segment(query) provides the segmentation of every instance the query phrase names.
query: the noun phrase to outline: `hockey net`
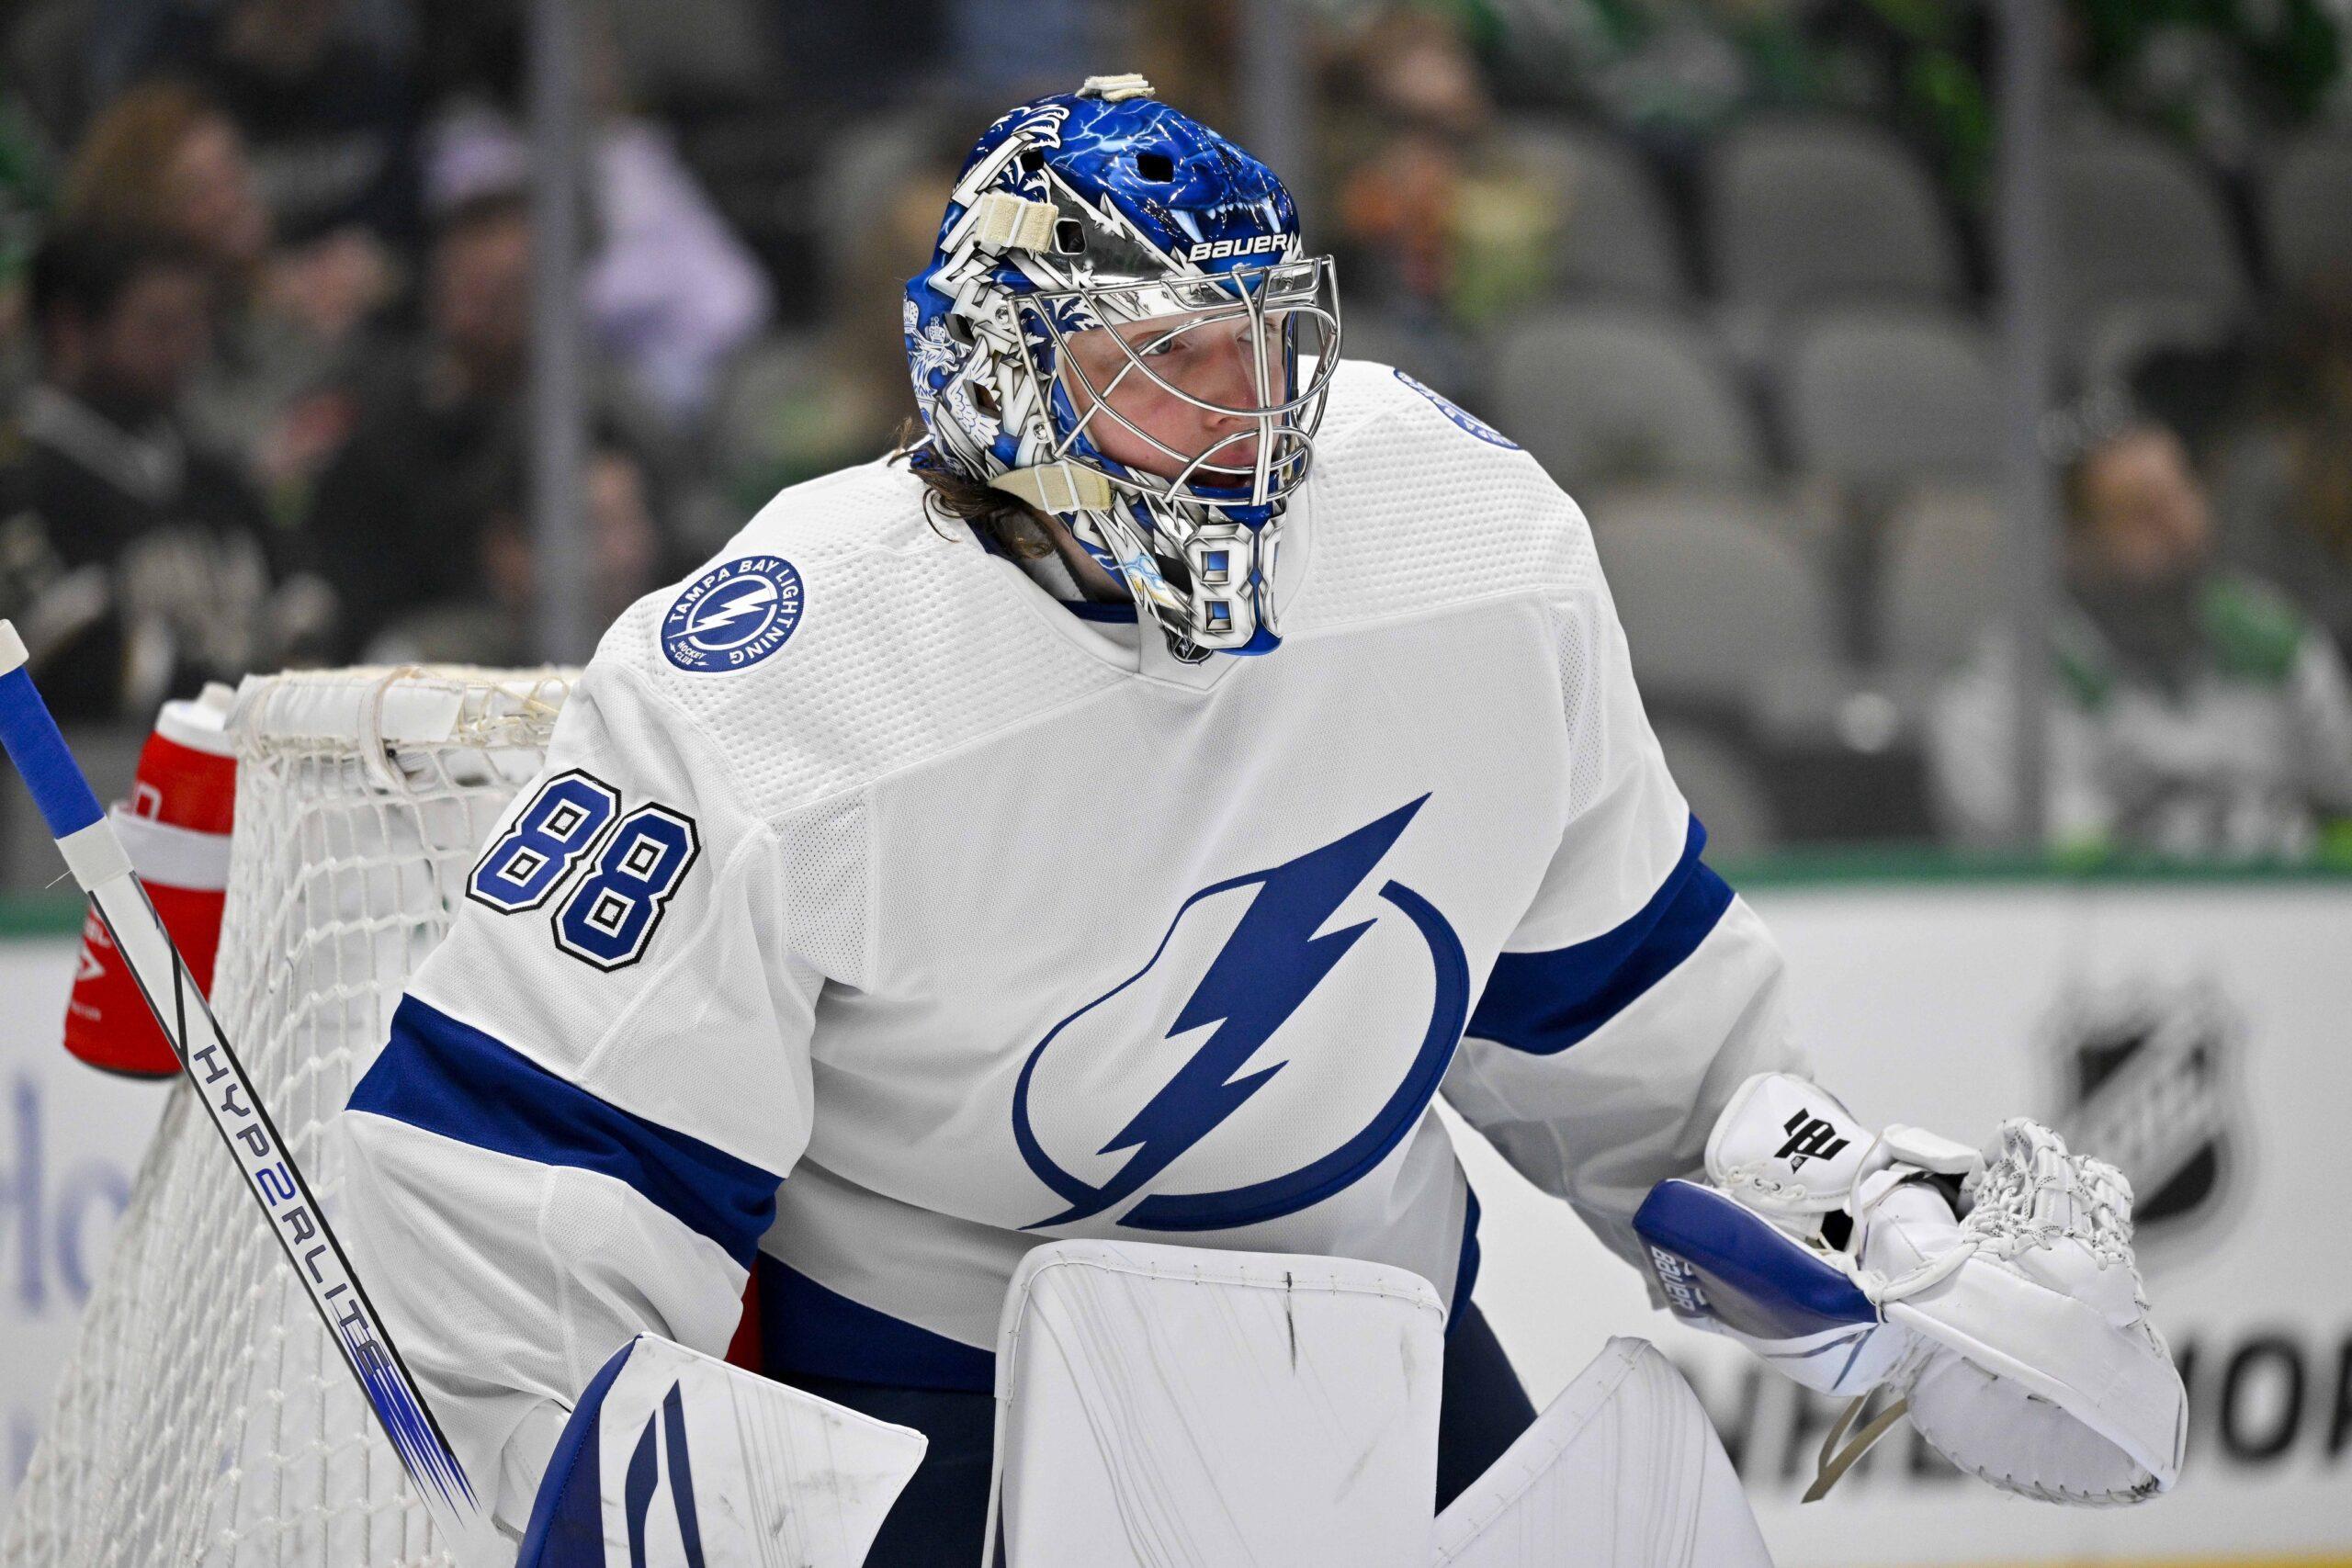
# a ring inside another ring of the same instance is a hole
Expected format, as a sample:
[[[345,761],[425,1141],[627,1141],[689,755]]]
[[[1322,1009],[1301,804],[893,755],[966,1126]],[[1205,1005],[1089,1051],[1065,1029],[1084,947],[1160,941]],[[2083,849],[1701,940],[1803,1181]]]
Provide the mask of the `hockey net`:
[[[0,1546],[7,1568],[370,1568],[447,1562],[398,1465],[223,1149],[183,1083],[173,1090]],[[213,997],[219,1019],[329,1216],[335,1214],[342,1173],[322,1134],[381,1043],[409,975],[445,933],[477,847],[515,789],[537,770],[569,673],[413,669],[290,674],[246,681],[230,720],[239,762],[231,873]]]

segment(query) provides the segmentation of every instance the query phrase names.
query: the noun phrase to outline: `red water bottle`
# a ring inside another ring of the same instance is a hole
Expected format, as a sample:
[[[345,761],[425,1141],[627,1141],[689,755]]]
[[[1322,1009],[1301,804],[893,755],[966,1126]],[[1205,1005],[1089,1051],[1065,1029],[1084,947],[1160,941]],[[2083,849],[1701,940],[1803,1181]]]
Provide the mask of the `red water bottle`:
[[[224,726],[233,691],[213,683],[198,699],[166,702],[141,752],[129,800],[113,807],[112,820],[142,884],[200,989],[209,996],[225,897],[234,799],[235,763]],[[64,1043],[71,1054],[97,1067],[133,1076],[170,1076],[179,1064],[96,914],[85,916],[76,974],[66,1009]]]

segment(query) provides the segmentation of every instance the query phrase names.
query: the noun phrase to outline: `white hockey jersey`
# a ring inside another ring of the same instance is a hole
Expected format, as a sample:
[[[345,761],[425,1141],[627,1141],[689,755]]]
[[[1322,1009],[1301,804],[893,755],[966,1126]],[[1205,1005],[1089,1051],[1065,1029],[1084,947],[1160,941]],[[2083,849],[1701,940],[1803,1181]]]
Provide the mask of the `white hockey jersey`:
[[[988,1388],[1003,1290],[1027,1247],[1077,1235],[1354,1257],[1408,1268],[1460,1301],[1476,1268],[1476,1206],[1431,1102],[1438,1092],[1631,1258],[1631,1214],[1652,1182],[1697,1170],[1717,1109],[1749,1073],[1791,1066],[1779,957],[1758,920],[1699,860],[1703,837],[1662,765],[1583,517],[1524,452],[1398,372],[1351,363],[1338,372],[1311,476],[1285,513],[1278,653],[1179,664],[1155,631],[1073,612],[962,528],[926,517],[918,479],[878,462],[784,491],[702,572],[622,615],[566,705],[542,778],[521,793],[470,876],[468,907],[402,1000],[387,1046],[338,1123],[351,1167],[346,1219],[364,1271],[457,1450],[518,1529],[569,1404],[608,1354],[640,1329],[720,1352],[754,1267],[768,1369],[911,1386]]]

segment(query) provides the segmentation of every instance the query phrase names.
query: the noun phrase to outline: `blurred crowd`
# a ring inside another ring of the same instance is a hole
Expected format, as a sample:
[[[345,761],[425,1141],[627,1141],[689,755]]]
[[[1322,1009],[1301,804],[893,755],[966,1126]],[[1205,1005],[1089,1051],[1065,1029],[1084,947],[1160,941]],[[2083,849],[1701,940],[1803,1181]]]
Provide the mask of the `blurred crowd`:
[[[589,124],[582,298],[594,382],[582,531],[599,620],[710,551],[778,486],[885,452],[910,409],[899,333],[899,289],[924,255],[956,160],[1002,105],[1103,70],[1142,70],[1169,99],[1250,141],[1240,51],[1279,39],[1303,136],[1291,178],[1317,243],[1340,255],[1345,353],[1401,365],[1522,441],[1587,507],[1670,760],[1723,850],[1837,839],[2000,840],[2012,812],[2000,476],[2002,378],[1994,329],[1995,18],[1979,0],[1313,0],[1268,28],[1269,0],[882,0],[840,7],[752,0],[582,0]],[[531,659],[527,398],[533,238],[522,0],[15,0],[0,30],[0,593],[62,717],[132,736],[167,694],[284,664]],[[2047,439],[2066,536],[2048,765],[2060,848],[2292,858],[2352,852],[2352,712],[2340,650],[2352,630],[2352,15],[2344,0],[2063,0],[2052,244],[2063,415]]]

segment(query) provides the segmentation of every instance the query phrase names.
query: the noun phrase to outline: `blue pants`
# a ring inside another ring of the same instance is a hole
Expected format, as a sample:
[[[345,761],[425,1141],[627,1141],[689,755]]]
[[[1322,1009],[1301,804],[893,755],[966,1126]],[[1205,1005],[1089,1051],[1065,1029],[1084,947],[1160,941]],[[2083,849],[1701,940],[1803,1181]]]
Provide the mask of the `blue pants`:
[[[873,1568],[975,1568],[980,1560],[993,1444],[994,1398],[989,1393],[897,1388],[824,1378],[795,1376],[785,1380],[806,1391],[882,1420],[912,1427],[930,1438],[928,1454],[893,1507],[867,1559]],[[1535,1411],[1497,1339],[1475,1304],[1463,1303],[1447,1333],[1443,1371],[1435,1505],[1440,1510],[1488,1467],[1534,1419]]]

